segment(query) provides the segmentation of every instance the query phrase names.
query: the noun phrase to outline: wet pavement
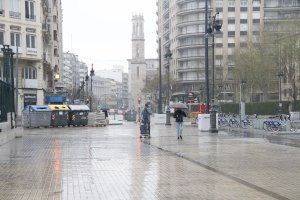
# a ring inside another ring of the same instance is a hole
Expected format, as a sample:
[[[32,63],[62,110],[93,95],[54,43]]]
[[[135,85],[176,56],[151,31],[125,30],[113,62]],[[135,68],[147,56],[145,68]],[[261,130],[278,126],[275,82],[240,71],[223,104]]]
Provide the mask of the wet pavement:
[[[272,143],[271,140],[277,137],[264,137],[242,133],[230,133],[220,132],[217,136],[198,132],[195,127],[185,127],[183,140],[178,142],[175,132],[175,127],[166,127],[162,125],[152,125],[152,138],[140,140],[138,136],[138,126],[133,123],[128,123],[121,126],[114,126],[99,128],[72,128],[38,129],[26,130],[22,138],[13,140],[0,147],[0,199],[109,199],[213,199],[227,200],[256,199],[300,199],[300,149],[292,145],[287,145],[283,142]],[[288,139],[298,144],[297,135]]]

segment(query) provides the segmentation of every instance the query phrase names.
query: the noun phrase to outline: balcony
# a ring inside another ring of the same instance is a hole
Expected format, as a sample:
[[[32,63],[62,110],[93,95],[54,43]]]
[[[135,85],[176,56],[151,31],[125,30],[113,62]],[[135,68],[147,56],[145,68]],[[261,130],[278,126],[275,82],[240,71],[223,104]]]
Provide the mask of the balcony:
[[[178,17],[179,16],[190,14],[202,12],[205,12],[205,7],[196,7],[194,8],[189,8],[179,9],[179,11],[177,13]],[[210,11],[211,11],[210,7],[209,10]]]
[[[27,88],[38,88],[38,80],[36,79],[24,79],[24,87]]]
[[[51,27],[49,23],[43,23],[42,26],[43,35],[43,39],[45,43],[49,43],[51,39],[52,35],[51,37]]]
[[[42,6],[44,14],[46,14],[46,15],[50,13],[51,13],[51,7],[50,9],[49,1],[47,0],[42,0]]]
[[[181,55],[178,57],[178,61],[181,61],[194,60],[204,59],[204,56],[200,55]]]
[[[177,82],[184,83],[195,83],[204,82],[205,80],[205,78],[203,77],[199,77],[201,78],[179,78],[178,77]]]
[[[195,43],[189,42],[191,43],[183,43],[179,44],[177,48],[178,50],[182,49],[191,48],[204,47],[205,44],[201,43]]]
[[[192,67],[181,67],[177,68],[177,72],[179,73],[190,72],[194,72],[206,69],[203,67],[198,67],[194,66]]]
[[[178,4],[182,4],[194,1],[196,0],[176,0],[177,5]]]
[[[12,52],[17,53],[17,47],[15,46],[10,46],[10,48],[14,51]],[[18,54],[22,54],[23,52],[23,51],[22,47],[18,47]]]
[[[300,10],[300,5],[280,5],[272,6],[264,5],[264,10],[267,11],[296,11]]]
[[[205,20],[200,19],[198,18],[199,19],[195,18],[197,19],[183,20],[178,20],[177,25],[177,27],[180,27],[190,25],[194,25],[203,24],[204,27],[205,23]]]
[[[27,55],[37,55],[38,53],[36,48],[27,48]]]
[[[196,31],[194,32],[181,33],[179,31],[178,34],[176,37],[178,38],[182,38],[194,36],[204,36],[205,32],[203,31]]]
[[[19,12],[9,11],[9,17],[15,19],[21,19],[21,13]]]

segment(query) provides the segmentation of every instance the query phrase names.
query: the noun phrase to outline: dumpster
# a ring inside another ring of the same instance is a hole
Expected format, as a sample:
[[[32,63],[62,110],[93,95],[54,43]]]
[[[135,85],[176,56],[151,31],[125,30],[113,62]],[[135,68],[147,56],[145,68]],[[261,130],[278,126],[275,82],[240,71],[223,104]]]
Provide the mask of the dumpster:
[[[51,111],[51,126],[54,127],[62,126],[63,127],[68,125],[68,115],[69,109],[67,105],[49,105],[49,107]]]
[[[27,128],[49,127],[50,127],[51,119],[51,111],[48,106],[40,106],[32,105],[30,106],[26,106],[24,110],[23,111],[23,126]]]
[[[88,125],[88,121],[89,107],[86,105],[69,105],[70,110],[69,113],[69,124],[67,125],[78,126],[84,126]]]
[[[126,112],[125,117],[127,121],[131,121],[135,122],[137,118],[137,112],[134,110],[130,110]]]

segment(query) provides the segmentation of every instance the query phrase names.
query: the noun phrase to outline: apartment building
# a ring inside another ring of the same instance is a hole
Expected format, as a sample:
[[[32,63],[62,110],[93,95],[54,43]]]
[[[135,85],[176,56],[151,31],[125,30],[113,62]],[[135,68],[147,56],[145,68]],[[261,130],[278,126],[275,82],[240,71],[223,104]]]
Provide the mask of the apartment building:
[[[157,23],[158,27],[158,39],[161,43],[162,54],[163,56],[169,47],[173,55],[170,64],[170,73],[172,77],[176,82],[172,92],[199,91],[203,100],[205,93],[205,32],[205,1],[195,0],[157,0],[158,12],[158,19]],[[208,1],[209,7],[209,17],[214,15],[218,12],[217,18],[223,25],[221,34],[215,34],[215,72],[216,88],[220,88],[222,101],[232,102],[235,101],[235,86],[233,73],[234,63],[233,57],[235,50],[241,47],[246,47],[248,42],[258,40],[263,24],[262,15],[263,17],[263,5],[262,1],[256,0],[215,0],[213,1]],[[211,57],[212,52],[211,43],[211,36],[209,42],[210,76],[211,74]],[[164,66],[168,64],[166,60],[162,55],[162,62]]]
[[[282,50],[281,44],[285,42],[284,39],[298,39],[298,48],[300,48],[300,0],[264,0],[264,30],[268,32],[270,36],[272,36],[274,48]],[[283,72],[281,94],[281,99],[285,101],[292,101],[294,93],[298,100],[300,97],[300,63],[291,61],[290,64],[292,65],[287,65],[279,60],[278,62],[279,66],[279,69]],[[288,76],[292,74],[295,76]]]
[[[79,95],[79,91],[78,91],[80,87],[85,80],[85,79],[88,74],[88,66],[83,62],[79,60],[78,56],[72,53],[68,52],[63,54],[63,63],[61,81],[63,86],[63,90],[67,91],[70,98],[75,99],[80,97]]]
[[[54,71],[60,67],[59,61],[61,57],[60,51],[62,50],[61,23],[62,19],[61,8],[61,3],[59,0],[51,1],[51,5],[47,4],[48,6],[47,13],[44,7],[46,0],[0,0],[0,45],[10,45],[14,53],[17,53],[18,48],[18,56],[15,55],[14,58],[18,57],[18,66],[19,92],[18,99],[19,97],[18,113],[20,114],[25,105],[44,104],[44,99],[47,88],[53,86]],[[3,56],[1,51],[0,56],[0,77],[2,80],[3,74]],[[43,24],[47,18],[47,27]],[[56,36],[54,37],[54,30],[56,31]],[[51,51],[49,47],[53,47]],[[54,22],[54,17],[56,21]],[[55,30],[54,25],[56,26]]]
[[[107,106],[112,109],[119,109],[123,108],[123,101],[122,96],[123,84],[120,82],[113,80],[115,79],[103,78],[99,76],[95,76],[93,79],[93,90],[92,94],[93,98],[93,107],[95,108],[98,106]]]

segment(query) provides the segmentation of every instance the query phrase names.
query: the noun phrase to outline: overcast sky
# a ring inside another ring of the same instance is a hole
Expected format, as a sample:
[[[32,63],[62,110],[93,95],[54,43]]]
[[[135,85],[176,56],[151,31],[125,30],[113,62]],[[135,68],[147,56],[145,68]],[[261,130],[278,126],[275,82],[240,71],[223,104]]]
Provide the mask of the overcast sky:
[[[132,26],[131,24],[132,14],[137,13],[143,13],[145,22],[145,37],[146,41],[145,46],[146,50],[146,58],[156,58],[157,56],[156,50],[157,46],[156,41],[156,0],[83,0],[62,0],[63,12],[63,34],[64,52],[69,51],[78,55],[80,59],[86,62],[90,66],[93,62],[96,69],[110,68],[114,65],[122,64],[127,69],[127,59],[131,58],[131,40]]]

